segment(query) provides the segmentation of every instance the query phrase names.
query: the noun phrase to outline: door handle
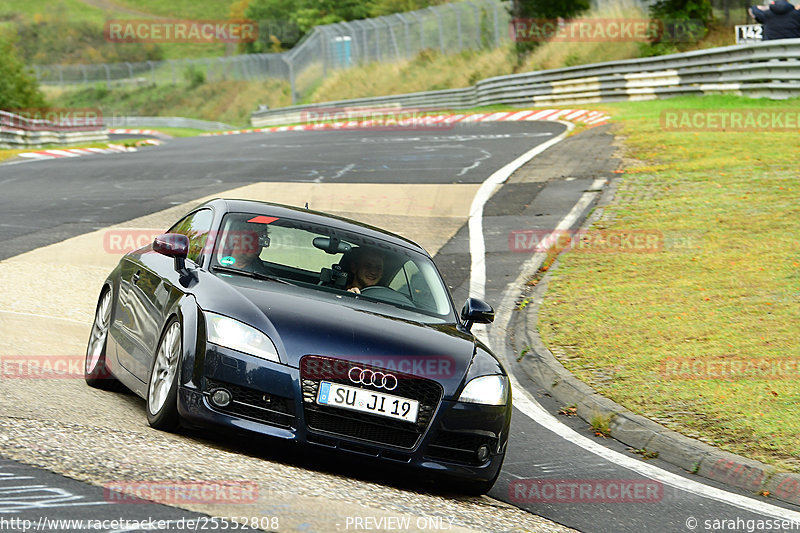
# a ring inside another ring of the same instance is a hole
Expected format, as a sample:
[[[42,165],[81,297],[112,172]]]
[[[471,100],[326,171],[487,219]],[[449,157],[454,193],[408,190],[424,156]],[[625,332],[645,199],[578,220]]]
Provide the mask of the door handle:
[[[132,277],[132,283],[136,285],[139,280],[141,275],[141,271],[139,270],[134,273]]]

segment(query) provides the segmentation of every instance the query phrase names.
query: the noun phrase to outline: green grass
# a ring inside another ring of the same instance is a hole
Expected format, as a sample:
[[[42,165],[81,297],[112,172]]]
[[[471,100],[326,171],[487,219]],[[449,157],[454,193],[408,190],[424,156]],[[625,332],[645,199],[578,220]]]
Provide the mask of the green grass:
[[[136,126],[129,129],[140,129],[144,130],[146,129],[155,130],[166,134],[176,138],[197,136],[203,133],[207,133],[207,130],[203,130],[191,128],[177,128],[171,127],[149,126]]]
[[[5,19],[12,20],[39,21],[44,17],[56,15],[60,20],[68,22],[89,22],[97,26],[97,32],[101,36],[106,21],[118,19],[144,19],[164,17],[173,19],[194,20],[229,20],[231,0],[216,0],[212,1],[194,0],[178,0],[170,2],[141,0],[109,0],[105,10],[80,0],[0,0],[0,21]],[[166,43],[158,43],[165,59],[176,59],[206,57],[214,57],[235,53],[235,46],[222,43]],[[94,43],[83,43],[83,47],[93,47]],[[7,23],[0,23],[0,27],[12,27]],[[120,42],[117,46],[131,46]]]
[[[213,20],[229,18],[230,8],[235,0],[216,0],[212,1],[192,0],[171,0],[167,2],[160,0],[114,0],[119,4],[137,10],[164,17],[198,20]]]
[[[669,243],[659,253],[562,253],[542,309],[539,324],[543,338],[572,372],[603,394],[634,411],[657,420],[671,428],[727,450],[800,472],[800,422],[795,411],[800,399],[800,371],[780,371],[779,377],[757,375],[744,379],[690,379],[665,370],[667,362],[680,363],[692,359],[710,363],[766,360],[768,365],[787,359],[800,364],[800,187],[797,176],[800,151],[795,132],[667,132],[660,127],[660,112],[671,109],[732,109],[767,108],[798,112],[800,100],[770,101],[731,97],[705,97],[594,106],[611,112],[625,141],[629,161],[619,192],[596,227],[611,230],[659,230]]]
[[[36,17],[55,11],[65,13],[70,20],[77,20],[99,22],[103,22],[107,16],[103,10],[85,3],[80,0],[0,0],[0,19],[21,15],[30,21]]]
[[[248,126],[250,114],[261,104],[267,103],[271,108],[291,105],[288,83],[271,80],[264,80],[258,82],[230,81],[207,83],[194,87],[183,85],[150,85],[127,89],[117,88],[108,91],[104,86],[91,87],[76,91],[47,90],[46,96],[53,105],[59,107],[99,107],[105,116],[175,116],[223,122],[238,127]]]
[[[0,161],[4,161],[13,158],[17,156],[21,153],[33,151],[30,149],[4,149],[0,148]]]
[[[89,148],[106,148],[110,144],[119,144],[132,145],[134,141],[124,141],[122,142],[112,142],[108,143],[104,142],[98,143],[89,143],[69,145],[46,145],[33,147],[33,146],[22,149],[4,149],[0,148],[0,162],[11,159],[22,153],[36,152],[36,151],[56,149]]]

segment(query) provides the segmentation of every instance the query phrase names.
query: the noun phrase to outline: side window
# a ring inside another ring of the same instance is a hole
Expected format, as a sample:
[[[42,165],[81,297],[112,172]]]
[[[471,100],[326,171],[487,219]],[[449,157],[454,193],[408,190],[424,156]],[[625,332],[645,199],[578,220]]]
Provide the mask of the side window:
[[[204,209],[191,214],[186,217],[173,226],[168,232],[186,235],[189,239],[189,246],[188,259],[198,264],[206,243],[213,219],[213,215],[212,211],[208,209]]]

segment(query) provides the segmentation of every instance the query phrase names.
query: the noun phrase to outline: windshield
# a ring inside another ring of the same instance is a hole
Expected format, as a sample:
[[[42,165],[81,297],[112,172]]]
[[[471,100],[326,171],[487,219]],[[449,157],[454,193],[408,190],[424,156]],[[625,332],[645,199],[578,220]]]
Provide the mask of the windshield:
[[[241,271],[243,275],[276,278],[313,290],[338,293],[354,299],[382,303],[381,312],[392,315],[391,308],[414,311],[437,322],[454,321],[451,301],[444,283],[430,258],[415,251],[384,241],[368,238],[328,226],[275,217],[245,213],[230,213],[224,218],[212,257],[212,269],[229,274]]]

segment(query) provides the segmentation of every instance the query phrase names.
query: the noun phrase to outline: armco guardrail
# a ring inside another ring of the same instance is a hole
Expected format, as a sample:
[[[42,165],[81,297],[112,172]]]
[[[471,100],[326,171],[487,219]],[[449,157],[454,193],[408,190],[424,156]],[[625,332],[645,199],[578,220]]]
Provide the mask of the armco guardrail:
[[[302,121],[302,112],[334,108],[359,108],[386,107],[459,109],[500,104],[534,106],[570,105],[627,100],[646,100],[690,94],[715,94],[722,93],[779,99],[800,96],[800,38],[717,48],[670,55],[602,63],[489,78],[467,88],[368,98],[363,98],[259,111],[250,116],[254,127],[268,126]]]
[[[31,119],[0,110],[0,148],[18,148],[37,147],[47,145],[62,145],[97,142],[103,142],[108,140],[108,135],[105,127],[94,125],[66,125],[38,119]]]

